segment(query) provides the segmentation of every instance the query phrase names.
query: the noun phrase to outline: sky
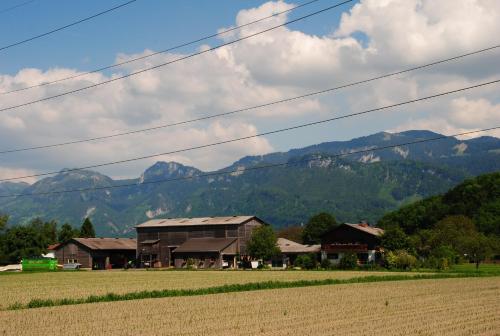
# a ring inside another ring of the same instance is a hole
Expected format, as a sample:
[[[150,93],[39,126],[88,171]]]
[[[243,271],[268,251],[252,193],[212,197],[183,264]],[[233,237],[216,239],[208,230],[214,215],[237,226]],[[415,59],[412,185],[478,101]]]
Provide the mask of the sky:
[[[252,38],[135,76],[74,94],[32,105],[0,112],[0,151],[65,142],[172,123],[267,103],[393,72],[496,45],[500,31],[500,2],[492,0],[359,0]],[[500,78],[500,49],[418,71],[313,97],[224,117],[133,135],[48,149],[0,155],[0,179],[74,168],[166,152],[251,135],[365,110],[489,81]],[[129,5],[91,20],[33,41],[0,51],[0,93],[73,75],[161,50],[289,9],[302,2],[276,1],[249,1],[139,0]],[[500,125],[500,90],[498,84],[362,116],[234,143],[95,169],[114,178],[137,177],[156,161],[175,161],[207,171],[222,168],[244,156],[287,150],[327,141],[346,140],[383,131],[395,132],[413,129],[428,129],[445,135]],[[321,0],[297,10],[197,44],[97,73],[50,85],[0,96],[0,109],[91,85],[178,58],[246,36],[335,4],[340,1]],[[86,1],[36,0],[8,11],[3,10],[24,2],[20,0],[2,0],[0,6],[0,47],[37,35],[115,6],[126,1]],[[499,132],[492,131],[487,135],[500,136]]]

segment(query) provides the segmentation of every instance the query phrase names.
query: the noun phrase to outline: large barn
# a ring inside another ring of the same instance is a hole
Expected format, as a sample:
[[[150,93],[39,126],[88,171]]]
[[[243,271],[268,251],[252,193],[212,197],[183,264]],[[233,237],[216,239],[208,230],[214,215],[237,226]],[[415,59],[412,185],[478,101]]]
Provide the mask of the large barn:
[[[167,267],[171,266],[180,267],[192,266],[199,268],[209,268],[236,267],[236,256],[244,257],[246,253],[246,246],[253,229],[266,224],[256,216],[230,216],[225,217],[178,218],[172,219],[154,219],[136,226],[137,234],[137,259],[142,267]]]
[[[358,262],[361,264],[379,262],[381,257],[380,238],[384,231],[382,228],[373,227],[366,223],[353,224],[345,223],[334,228],[325,234],[322,239],[321,249],[322,253],[322,259],[328,259],[334,264],[338,264],[342,258],[347,253],[355,253],[358,258]]]
[[[128,262],[135,259],[137,243],[135,239],[127,238],[74,238],[66,242],[59,244],[54,247],[55,255],[59,264],[76,263],[81,264],[82,268],[102,269],[117,268],[122,268],[126,266]]]

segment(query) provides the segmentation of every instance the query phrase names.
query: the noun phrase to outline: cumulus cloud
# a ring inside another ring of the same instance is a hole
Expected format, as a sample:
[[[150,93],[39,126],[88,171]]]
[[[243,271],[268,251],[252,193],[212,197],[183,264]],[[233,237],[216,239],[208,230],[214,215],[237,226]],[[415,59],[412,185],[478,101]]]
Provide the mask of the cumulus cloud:
[[[212,52],[87,91],[23,108],[3,112],[0,118],[0,139],[3,149],[46,144],[99,136],[132,129],[152,127],[266,103],[375,76],[496,44],[494,31],[500,31],[500,2],[493,0],[362,0],[342,16],[340,24],[331,26],[331,34],[320,36],[301,31],[300,26],[284,27]],[[34,171],[55,170],[164,152],[263,132],[296,124],[381,106],[495,79],[500,73],[500,56],[494,51],[487,54],[420,71],[302,100],[249,111],[218,120],[214,119],[147,133],[49,150],[22,153],[1,157],[6,174],[28,168]],[[311,129],[314,142],[359,136],[378,131],[424,128],[444,133],[471,130],[500,123],[500,97],[496,85],[476,90],[358,118],[338,131],[333,137],[330,129]],[[300,138],[291,133],[280,138],[263,138],[101,169],[112,176],[137,176],[150,164],[160,159],[177,161],[207,170],[221,168],[246,155],[261,154],[274,150],[277,143],[286,143],[288,147],[304,145]],[[0,108],[82,87],[185,56],[181,53],[168,53],[121,66],[109,75],[95,73],[53,85],[2,96]],[[14,75],[0,75],[0,91],[6,91],[78,74],[78,70],[56,68],[46,71],[25,68]],[[289,2],[266,2],[257,8],[241,10],[235,18],[235,26],[293,7]],[[285,14],[222,36],[222,42],[245,36],[285,22]],[[115,57],[117,62],[152,53],[151,49],[138,54],[120,54]],[[202,45],[199,50],[205,50],[214,45]]]

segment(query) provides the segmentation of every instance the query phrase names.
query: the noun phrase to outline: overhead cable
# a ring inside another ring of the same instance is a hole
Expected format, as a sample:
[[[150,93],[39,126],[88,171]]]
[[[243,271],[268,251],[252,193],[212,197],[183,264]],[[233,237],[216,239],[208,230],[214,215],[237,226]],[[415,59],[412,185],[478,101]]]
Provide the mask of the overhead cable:
[[[114,82],[156,69],[181,61],[210,52],[214,51],[223,47],[237,43],[285,26],[305,19],[317,15],[355,0],[348,0],[314,12],[286,22],[258,32],[221,44],[217,46],[194,53],[166,62],[147,68],[133,72],[104,81],[73,90],[31,101],[7,107],[1,108],[0,112],[15,109],[21,107],[27,106],[61,97],[93,88]]]
[[[278,16],[312,4],[321,0],[313,0],[293,7],[286,10],[274,13],[271,15],[240,25],[216,32],[218,33],[209,35],[187,42],[159,51],[133,58],[89,71],[49,81],[4,92],[0,92],[0,95],[3,95],[26,90],[39,87],[46,86],[72,79],[107,70],[127,64],[140,60],[146,59],[151,57],[195,44],[209,39],[221,36],[234,31]]]

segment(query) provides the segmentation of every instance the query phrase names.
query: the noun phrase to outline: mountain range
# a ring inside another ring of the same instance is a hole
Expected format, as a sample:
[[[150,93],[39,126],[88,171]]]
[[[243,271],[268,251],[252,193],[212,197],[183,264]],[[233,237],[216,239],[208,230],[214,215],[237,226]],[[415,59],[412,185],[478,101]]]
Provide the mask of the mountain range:
[[[480,137],[468,140],[452,138],[378,150],[377,147],[385,147],[439,137],[437,133],[415,130],[398,133],[383,132],[346,141],[334,141],[292,150],[242,158],[230,166],[214,172],[206,172],[174,162],[157,162],[136,179],[117,180],[90,170],[63,170],[56,175],[42,179],[33,184],[8,182],[0,183],[0,195],[41,193],[76,189],[99,188],[96,190],[12,198],[0,198],[0,212],[10,215],[10,224],[22,224],[36,217],[79,226],[85,217],[90,217],[99,236],[125,236],[134,234],[133,226],[151,218],[209,216],[247,214],[257,215],[277,228],[306,222],[311,215],[323,211],[331,212],[340,221],[355,222],[361,220],[376,221],[387,212],[419,199],[444,192],[469,177],[500,170],[500,139],[493,137]],[[260,169],[257,168],[274,164],[274,168]],[[173,180],[166,183],[155,183],[164,179]]]

